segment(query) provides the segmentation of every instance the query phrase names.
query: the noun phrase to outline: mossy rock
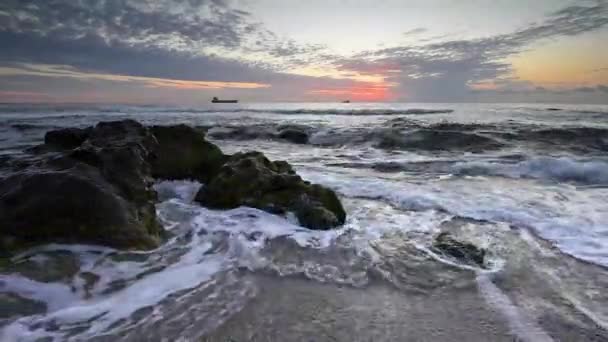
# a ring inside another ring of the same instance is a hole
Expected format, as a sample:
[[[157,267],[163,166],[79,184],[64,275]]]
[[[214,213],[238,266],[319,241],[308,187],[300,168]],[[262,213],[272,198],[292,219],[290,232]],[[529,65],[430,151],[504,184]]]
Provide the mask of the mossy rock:
[[[72,170],[60,171],[43,170],[38,172],[22,173],[14,175],[0,182],[0,235],[14,246],[55,242],[99,244],[119,248],[153,248],[160,242],[159,227],[150,224],[150,220],[140,221],[140,213],[137,207],[117,194],[115,188],[92,169],[89,175]]]
[[[329,229],[343,224],[346,218],[346,214],[337,196],[332,190],[303,181],[301,177],[296,174],[291,165],[283,161],[272,162],[259,152],[238,153],[229,158],[216,177],[196,194],[196,201],[207,207],[221,209],[235,208],[239,206],[247,206],[261,209],[276,214],[284,214],[288,212],[293,212],[299,220],[301,225],[313,229]]]
[[[0,180],[0,246],[6,255],[38,244],[51,243],[86,243],[102,245],[123,249],[146,249],[156,247],[165,236],[165,231],[157,221],[155,205],[157,200],[150,164],[158,149],[158,141],[148,128],[133,120],[102,122],[85,129],[70,128],[51,131],[45,135],[45,145],[20,158],[21,163],[12,163],[9,175]]]
[[[162,179],[191,179],[200,181],[206,183],[218,173],[220,168],[227,158],[217,146],[205,140],[204,135],[197,129],[184,125],[175,125],[173,126],[154,126],[150,128],[158,142],[158,147],[155,152],[155,156],[151,163],[153,176]]]

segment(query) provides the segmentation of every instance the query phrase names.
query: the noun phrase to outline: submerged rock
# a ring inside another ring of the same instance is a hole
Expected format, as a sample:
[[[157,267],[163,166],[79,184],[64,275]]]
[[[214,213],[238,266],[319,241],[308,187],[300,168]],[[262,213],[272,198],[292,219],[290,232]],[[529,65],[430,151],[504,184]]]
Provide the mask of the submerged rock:
[[[217,146],[205,140],[204,136],[200,131],[185,125],[176,125],[174,126],[153,126],[151,129],[158,142],[158,147],[156,151],[156,157],[152,164],[152,173],[154,177],[164,179],[189,179],[198,180],[205,183],[215,176],[227,158]]]
[[[282,130],[278,133],[278,137],[281,139],[297,144],[307,144],[309,139],[309,138],[308,134],[304,131],[300,129],[292,128],[287,128]]]
[[[474,265],[484,267],[484,261],[486,252],[485,250],[467,242],[463,242],[456,240],[447,232],[443,232],[436,237],[433,244],[433,248],[444,254],[445,254],[465,263]]]
[[[261,152],[251,152],[247,153],[238,153],[228,159],[216,177],[196,194],[196,201],[207,207],[222,209],[234,208],[240,206],[247,206],[261,209],[272,213],[283,214],[290,212],[294,213],[302,226],[313,229],[329,229],[344,223],[346,215],[342,206],[337,196],[332,190],[303,181],[295,172],[288,163],[281,161],[270,162]]]

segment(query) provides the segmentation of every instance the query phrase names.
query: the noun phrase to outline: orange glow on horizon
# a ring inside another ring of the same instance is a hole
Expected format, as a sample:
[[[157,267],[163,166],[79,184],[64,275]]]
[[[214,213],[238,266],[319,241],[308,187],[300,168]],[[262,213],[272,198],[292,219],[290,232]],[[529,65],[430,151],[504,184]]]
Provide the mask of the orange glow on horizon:
[[[390,100],[392,96],[390,89],[391,85],[386,83],[363,84],[359,83],[347,87],[327,88],[313,90],[308,93],[334,98],[339,98],[345,100],[349,100],[363,102],[377,102]]]

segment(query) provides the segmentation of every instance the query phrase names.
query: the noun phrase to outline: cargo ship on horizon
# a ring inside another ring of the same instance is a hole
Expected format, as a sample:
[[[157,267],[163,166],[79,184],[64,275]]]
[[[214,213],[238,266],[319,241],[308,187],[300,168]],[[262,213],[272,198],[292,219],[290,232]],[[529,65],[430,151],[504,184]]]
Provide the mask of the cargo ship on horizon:
[[[213,97],[212,101],[210,102],[215,103],[238,103],[238,100],[221,100],[216,97]]]

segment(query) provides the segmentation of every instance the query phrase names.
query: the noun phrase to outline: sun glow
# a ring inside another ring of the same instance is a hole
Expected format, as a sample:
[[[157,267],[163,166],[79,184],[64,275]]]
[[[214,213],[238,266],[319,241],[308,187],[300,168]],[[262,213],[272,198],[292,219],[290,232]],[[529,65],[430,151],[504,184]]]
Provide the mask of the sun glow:
[[[392,96],[390,91],[391,85],[387,83],[357,83],[350,86],[329,88],[316,89],[309,92],[310,94],[319,95],[334,99],[347,99],[362,102],[373,102],[390,100]]]

